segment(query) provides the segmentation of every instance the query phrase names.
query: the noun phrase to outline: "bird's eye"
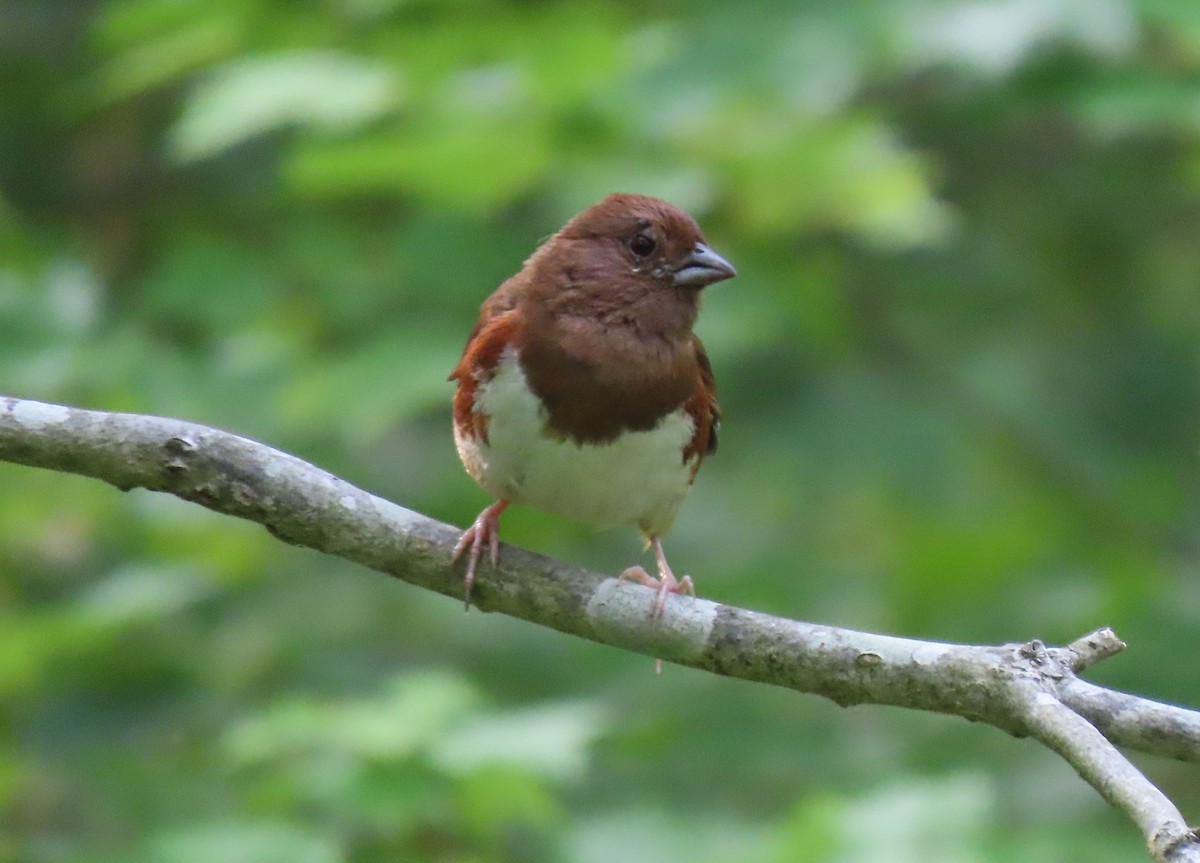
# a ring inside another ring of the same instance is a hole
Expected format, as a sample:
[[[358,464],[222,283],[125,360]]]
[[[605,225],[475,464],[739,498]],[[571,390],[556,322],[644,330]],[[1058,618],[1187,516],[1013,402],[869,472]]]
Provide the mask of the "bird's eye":
[[[645,257],[653,253],[656,247],[656,242],[653,237],[643,233],[638,233],[630,241],[629,247],[632,252],[639,257]]]

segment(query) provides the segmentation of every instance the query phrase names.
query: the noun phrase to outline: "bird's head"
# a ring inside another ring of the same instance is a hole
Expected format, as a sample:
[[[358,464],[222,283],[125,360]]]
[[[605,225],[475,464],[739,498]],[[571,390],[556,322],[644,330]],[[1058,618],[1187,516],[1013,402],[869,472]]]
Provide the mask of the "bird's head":
[[[608,326],[623,325],[647,334],[675,334],[689,331],[697,314],[700,289],[737,274],[732,265],[708,245],[696,221],[684,211],[662,200],[636,194],[613,194],[577,215],[540,248],[533,261],[539,272],[539,299],[556,315],[595,317]]]

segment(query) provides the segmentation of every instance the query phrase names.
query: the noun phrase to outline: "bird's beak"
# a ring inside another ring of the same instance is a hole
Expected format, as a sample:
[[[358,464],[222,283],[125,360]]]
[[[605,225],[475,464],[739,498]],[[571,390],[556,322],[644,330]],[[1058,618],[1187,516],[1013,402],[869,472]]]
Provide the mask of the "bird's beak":
[[[684,287],[699,288],[736,276],[736,270],[730,263],[704,243],[698,243],[672,272],[673,285]]]

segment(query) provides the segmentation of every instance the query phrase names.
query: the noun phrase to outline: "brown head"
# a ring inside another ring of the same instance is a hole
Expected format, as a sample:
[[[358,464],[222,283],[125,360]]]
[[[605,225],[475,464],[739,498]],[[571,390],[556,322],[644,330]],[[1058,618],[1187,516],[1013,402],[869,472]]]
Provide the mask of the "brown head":
[[[643,337],[686,339],[697,316],[701,288],[736,275],[734,268],[708,246],[696,221],[683,210],[659,199],[633,194],[613,194],[577,215],[532,256],[526,267],[531,270],[530,303],[556,319],[583,318],[609,328],[621,328]]]

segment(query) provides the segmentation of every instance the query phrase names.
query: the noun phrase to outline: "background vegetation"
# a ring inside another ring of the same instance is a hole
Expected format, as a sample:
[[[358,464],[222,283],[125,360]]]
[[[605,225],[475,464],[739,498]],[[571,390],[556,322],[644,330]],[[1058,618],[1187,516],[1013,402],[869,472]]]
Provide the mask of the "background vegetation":
[[[1200,486],[1200,5],[1169,0],[614,3],[397,0],[22,0],[0,8],[0,391],[92,407],[172,415],[233,430],[290,450],[400,503],[463,525],[487,502],[453,455],[446,381],[482,298],[572,213],[614,189],[658,194],[691,209],[741,276],[710,290],[700,327],[716,369],[726,416],[720,455],[706,465],[667,548],[707,597],[795,617],[924,638],[978,642],[1066,639],[1111,624],[1134,648],[1092,674],[1104,683],[1200,707]],[[829,703],[671,667],[656,679],[651,661],[476,612],[339,561],[286,547],[259,529],[147,492],[123,494],[95,482],[0,464],[0,859],[59,863],[429,861],[1142,861],[1137,833],[1048,752],[958,720]],[[640,558],[633,531],[598,534],[534,511],[508,513],[508,541],[614,573]],[[1144,759],[1141,763],[1195,820],[1200,817],[1197,768]]]

